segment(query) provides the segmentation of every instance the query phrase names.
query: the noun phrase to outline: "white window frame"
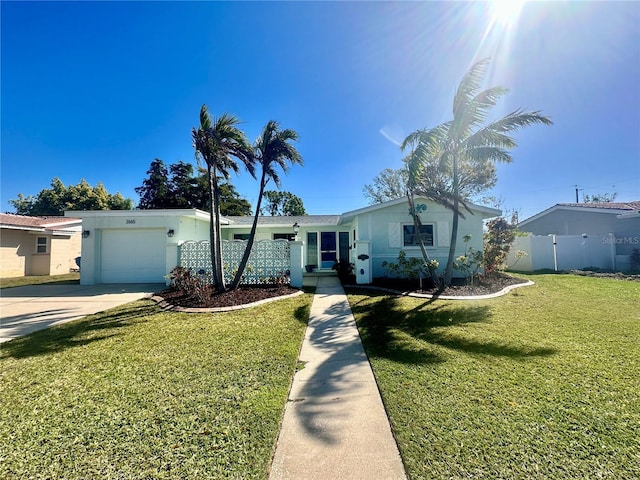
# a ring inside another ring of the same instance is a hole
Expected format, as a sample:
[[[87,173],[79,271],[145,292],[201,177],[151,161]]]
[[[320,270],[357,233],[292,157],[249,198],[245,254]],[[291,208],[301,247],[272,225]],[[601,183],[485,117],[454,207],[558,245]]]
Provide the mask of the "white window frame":
[[[45,236],[37,236],[35,242],[35,253],[38,254],[48,254],[49,252],[49,248],[50,242],[49,237]],[[44,238],[44,244],[39,241]],[[44,247],[44,251],[39,250],[42,247]]]
[[[405,227],[415,228],[414,223],[401,223],[401,236],[402,248],[405,249],[420,248],[420,244],[405,244]],[[420,226],[425,227],[431,227],[431,244],[426,243],[424,244],[426,248],[436,248],[436,242],[435,244],[436,236],[436,227],[434,223],[424,223]]]

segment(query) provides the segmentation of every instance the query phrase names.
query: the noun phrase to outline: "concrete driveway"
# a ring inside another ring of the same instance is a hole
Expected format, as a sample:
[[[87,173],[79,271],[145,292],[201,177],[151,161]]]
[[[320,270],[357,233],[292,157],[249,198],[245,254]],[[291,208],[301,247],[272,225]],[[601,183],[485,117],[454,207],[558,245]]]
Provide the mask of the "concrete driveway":
[[[45,284],[3,289],[0,293],[0,343],[5,342],[20,336],[55,325],[60,324],[140,299],[165,288],[165,284],[110,284],[89,286]]]

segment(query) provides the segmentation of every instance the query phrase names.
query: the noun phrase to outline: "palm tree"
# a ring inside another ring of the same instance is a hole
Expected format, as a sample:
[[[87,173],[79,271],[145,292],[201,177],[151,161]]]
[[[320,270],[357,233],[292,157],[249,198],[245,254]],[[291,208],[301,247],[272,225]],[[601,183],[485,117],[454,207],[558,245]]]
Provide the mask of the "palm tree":
[[[231,290],[237,288],[248,262],[252,247],[254,242],[258,219],[265,188],[271,179],[279,189],[280,185],[280,178],[277,171],[278,167],[286,172],[289,167],[288,163],[302,165],[303,161],[301,156],[294,146],[289,143],[298,140],[298,134],[294,130],[288,129],[280,130],[279,123],[271,119],[265,126],[261,134],[255,142],[254,151],[255,162],[261,166],[262,172],[260,181],[259,194],[252,226],[245,251],[231,286]]]
[[[255,179],[255,171],[253,153],[250,145],[245,135],[237,126],[240,122],[235,116],[224,113],[218,118],[212,121],[205,104],[200,110],[200,127],[192,129],[192,136],[196,159],[201,159],[206,163],[210,208],[210,238],[211,248],[212,282],[217,292],[222,292],[226,290],[226,286],[224,276],[220,227],[220,191],[218,183],[218,175],[222,176],[228,180],[230,171],[237,173],[239,169],[238,164],[234,159],[240,160]]]
[[[526,112],[518,109],[497,120],[484,125],[489,111],[508,90],[501,87],[492,87],[480,92],[480,85],[484,78],[489,61],[488,57],[472,65],[459,84],[453,102],[453,120],[430,129],[419,130],[409,135],[402,144],[401,149],[412,146],[412,151],[407,160],[409,171],[409,185],[418,193],[428,197],[452,210],[453,216],[450,246],[444,281],[445,285],[450,285],[452,276],[459,222],[459,217],[463,215],[461,207],[470,212],[466,202],[470,195],[491,187],[495,182],[495,161],[510,163],[512,159],[509,151],[518,145],[508,134],[526,126],[541,123],[547,125],[552,124],[551,120],[538,111]]]

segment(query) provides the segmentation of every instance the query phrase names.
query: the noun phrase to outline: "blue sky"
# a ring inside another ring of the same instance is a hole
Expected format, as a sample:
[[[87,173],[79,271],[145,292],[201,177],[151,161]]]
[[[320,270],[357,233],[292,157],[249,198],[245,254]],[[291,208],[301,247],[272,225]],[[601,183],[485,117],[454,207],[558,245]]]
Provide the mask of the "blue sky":
[[[640,200],[640,2],[526,2],[517,19],[498,21],[496,3],[430,2],[175,2],[1,2],[1,211],[13,210],[7,200],[41,191],[57,175],[67,186],[84,178],[92,185],[101,180],[110,193],[119,192],[138,201],[134,188],[142,183],[152,159],[195,162],[190,138],[203,102],[214,116],[224,112],[236,114],[251,141],[270,118],[300,133],[299,149],[306,163],[284,175],[282,188],[300,196],[310,214],[339,213],[367,205],[362,189],[384,168],[400,168],[403,155],[396,144],[412,131],[450,120],[452,96],[461,77],[474,61],[489,56],[492,60],[487,86],[501,85],[511,90],[494,111],[496,117],[520,107],[541,111],[553,119],[554,126],[534,126],[518,132],[513,164],[498,167],[498,184],[490,193],[503,201],[503,209],[518,210],[523,219],[557,203],[574,201],[576,183],[581,195],[617,191],[619,201]],[[254,204],[259,185],[245,172],[232,180],[241,194]]]

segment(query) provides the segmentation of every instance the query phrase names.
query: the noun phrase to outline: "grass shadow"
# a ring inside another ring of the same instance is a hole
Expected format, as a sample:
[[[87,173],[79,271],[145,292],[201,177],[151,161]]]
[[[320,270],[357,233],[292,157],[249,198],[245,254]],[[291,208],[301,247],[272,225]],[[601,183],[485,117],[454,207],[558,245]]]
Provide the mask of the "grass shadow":
[[[536,356],[547,356],[555,353],[554,349],[523,345],[516,345],[494,341],[473,339],[454,332],[450,328],[475,323],[490,322],[491,310],[490,306],[473,304],[463,306],[446,304],[434,305],[431,299],[409,309],[402,306],[401,298],[396,296],[376,295],[369,293],[368,298],[374,298],[374,303],[367,300],[352,305],[352,309],[357,318],[360,334],[369,355],[387,358],[397,362],[413,364],[443,362],[445,357],[436,354],[428,346],[430,344],[475,355],[485,355],[518,359],[525,359]],[[402,339],[403,335],[409,336],[413,341]],[[419,347],[421,341],[428,345]]]
[[[154,305],[143,303],[135,302],[115,310],[110,310],[34,332],[4,343],[0,346],[0,359],[10,357],[17,359],[26,358],[58,352],[71,348],[85,345],[115,336],[118,329],[123,328],[146,321],[147,317],[151,315],[153,310],[159,308]]]

